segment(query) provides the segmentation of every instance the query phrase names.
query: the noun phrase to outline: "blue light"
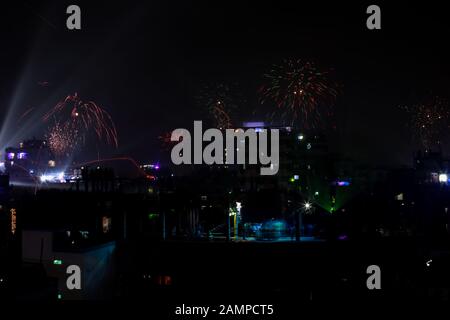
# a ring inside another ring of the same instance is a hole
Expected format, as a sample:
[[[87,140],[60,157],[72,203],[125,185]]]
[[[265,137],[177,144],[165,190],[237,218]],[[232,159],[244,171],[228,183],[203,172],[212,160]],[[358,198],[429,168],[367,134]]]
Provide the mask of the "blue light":
[[[27,155],[25,152],[22,152],[18,153],[18,159],[26,159]]]
[[[263,122],[244,122],[243,125],[243,127],[248,128],[258,128],[265,127],[265,123]]]

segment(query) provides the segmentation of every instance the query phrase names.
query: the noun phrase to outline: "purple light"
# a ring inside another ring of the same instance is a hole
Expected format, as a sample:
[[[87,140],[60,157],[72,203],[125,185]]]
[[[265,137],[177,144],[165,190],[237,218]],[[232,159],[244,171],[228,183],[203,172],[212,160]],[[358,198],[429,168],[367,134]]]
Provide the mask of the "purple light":
[[[26,159],[26,153],[25,152],[22,152],[18,153],[18,159]]]
[[[337,185],[340,186],[349,186],[350,184],[350,182],[346,181],[337,181]]]
[[[243,127],[248,128],[256,128],[265,127],[265,123],[263,122],[244,122],[243,125]]]
[[[161,169],[160,168],[160,166],[159,165],[155,165],[154,169],[155,168],[157,170]]]
[[[7,154],[7,158],[10,160],[13,160],[15,156],[15,153],[11,153],[13,152]]]

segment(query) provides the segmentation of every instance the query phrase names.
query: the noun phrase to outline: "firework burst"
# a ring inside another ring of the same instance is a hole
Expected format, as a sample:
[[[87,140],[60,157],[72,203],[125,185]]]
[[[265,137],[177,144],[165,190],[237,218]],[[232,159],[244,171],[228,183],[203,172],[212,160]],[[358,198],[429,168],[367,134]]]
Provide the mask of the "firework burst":
[[[117,132],[113,121],[109,113],[94,102],[90,101],[86,102],[81,100],[77,93],[67,96],[64,100],[60,102],[53,108],[49,112],[44,115],[43,119],[45,122],[54,117],[60,126],[67,129],[70,128],[72,133],[76,133],[83,136],[92,130],[94,131],[98,139],[116,147],[118,146]]]
[[[319,71],[313,63],[300,60],[284,60],[282,64],[274,65],[270,71],[263,76],[268,83],[264,85],[259,89],[261,104],[268,102],[275,103],[277,109],[271,114],[271,118],[274,118],[278,112],[284,121],[289,121],[291,125],[298,124],[306,129],[317,126],[321,113],[321,109],[326,110],[328,115],[330,109],[334,104],[337,94],[336,84],[329,80],[329,71]]]
[[[79,144],[81,138],[79,134],[77,128],[72,126],[72,123],[68,122],[61,124],[59,122],[55,122],[53,126],[49,128],[47,133],[45,137],[51,150],[55,156],[60,157],[69,157],[76,149]]]
[[[450,125],[450,105],[447,100],[436,96],[423,103],[416,104],[409,106],[401,106],[399,107],[408,114],[410,128],[414,131],[414,135],[426,149],[441,145],[442,141],[449,131]]]
[[[236,85],[231,86],[222,83],[218,84],[205,86],[202,90],[200,94],[197,98],[197,102],[200,107],[206,109],[210,117],[213,121],[215,127],[222,129],[232,128],[234,124],[232,118],[231,114],[238,109],[243,100]]]

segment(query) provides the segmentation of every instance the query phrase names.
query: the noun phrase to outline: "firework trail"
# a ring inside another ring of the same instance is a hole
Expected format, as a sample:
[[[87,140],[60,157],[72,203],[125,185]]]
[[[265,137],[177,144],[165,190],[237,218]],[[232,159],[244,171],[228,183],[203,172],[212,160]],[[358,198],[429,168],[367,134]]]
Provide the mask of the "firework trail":
[[[25,111],[18,119],[17,122],[20,124],[24,118],[26,118],[35,108],[33,107],[31,107]]]
[[[170,151],[175,144],[179,141],[181,136],[176,136],[176,141],[171,141],[172,131],[168,131],[170,132],[166,132],[159,136],[158,135],[158,140],[160,141],[162,149],[163,149],[166,151]]]
[[[42,117],[45,122],[53,118],[64,128],[71,128],[72,132],[76,132],[83,136],[92,130],[93,130],[99,140],[104,140],[106,143],[117,147],[118,143],[117,132],[113,120],[107,111],[100,107],[94,102],[90,101],[86,102],[81,100],[77,93],[67,96],[64,100],[60,102]]]
[[[275,103],[277,109],[271,114],[271,119],[279,112],[282,119],[290,121],[290,125],[298,124],[307,129],[316,126],[320,119],[322,110],[329,114],[329,110],[333,106],[337,96],[336,84],[329,79],[329,71],[319,71],[313,63],[300,60],[292,60],[286,59],[280,64],[274,65],[270,71],[263,76],[268,83],[262,86],[259,91],[261,105],[270,102]]]
[[[441,145],[442,141],[448,134],[450,127],[450,105],[448,101],[435,95],[434,97],[425,102],[411,105],[412,106],[401,106],[399,107],[408,114],[410,128],[414,131],[414,135],[425,148],[429,148]]]
[[[232,118],[231,114],[237,110],[243,101],[242,97],[239,92],[237,85],[228,85],[221,83],[217,84],[209,85],[203,87],[200,93],[197,97],[197,102],[199,106],[207,111],[216,128],[223,129],[232,128],[234,124]]]

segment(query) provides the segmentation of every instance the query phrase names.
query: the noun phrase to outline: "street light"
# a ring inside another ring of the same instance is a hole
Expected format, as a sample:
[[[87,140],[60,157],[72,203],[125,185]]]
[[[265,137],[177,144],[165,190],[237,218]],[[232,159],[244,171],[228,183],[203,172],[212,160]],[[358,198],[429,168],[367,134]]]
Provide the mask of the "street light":
[[[304,204],[304,208],[307,210],[309,210],[311,207],[311,203],[307,202]]]

